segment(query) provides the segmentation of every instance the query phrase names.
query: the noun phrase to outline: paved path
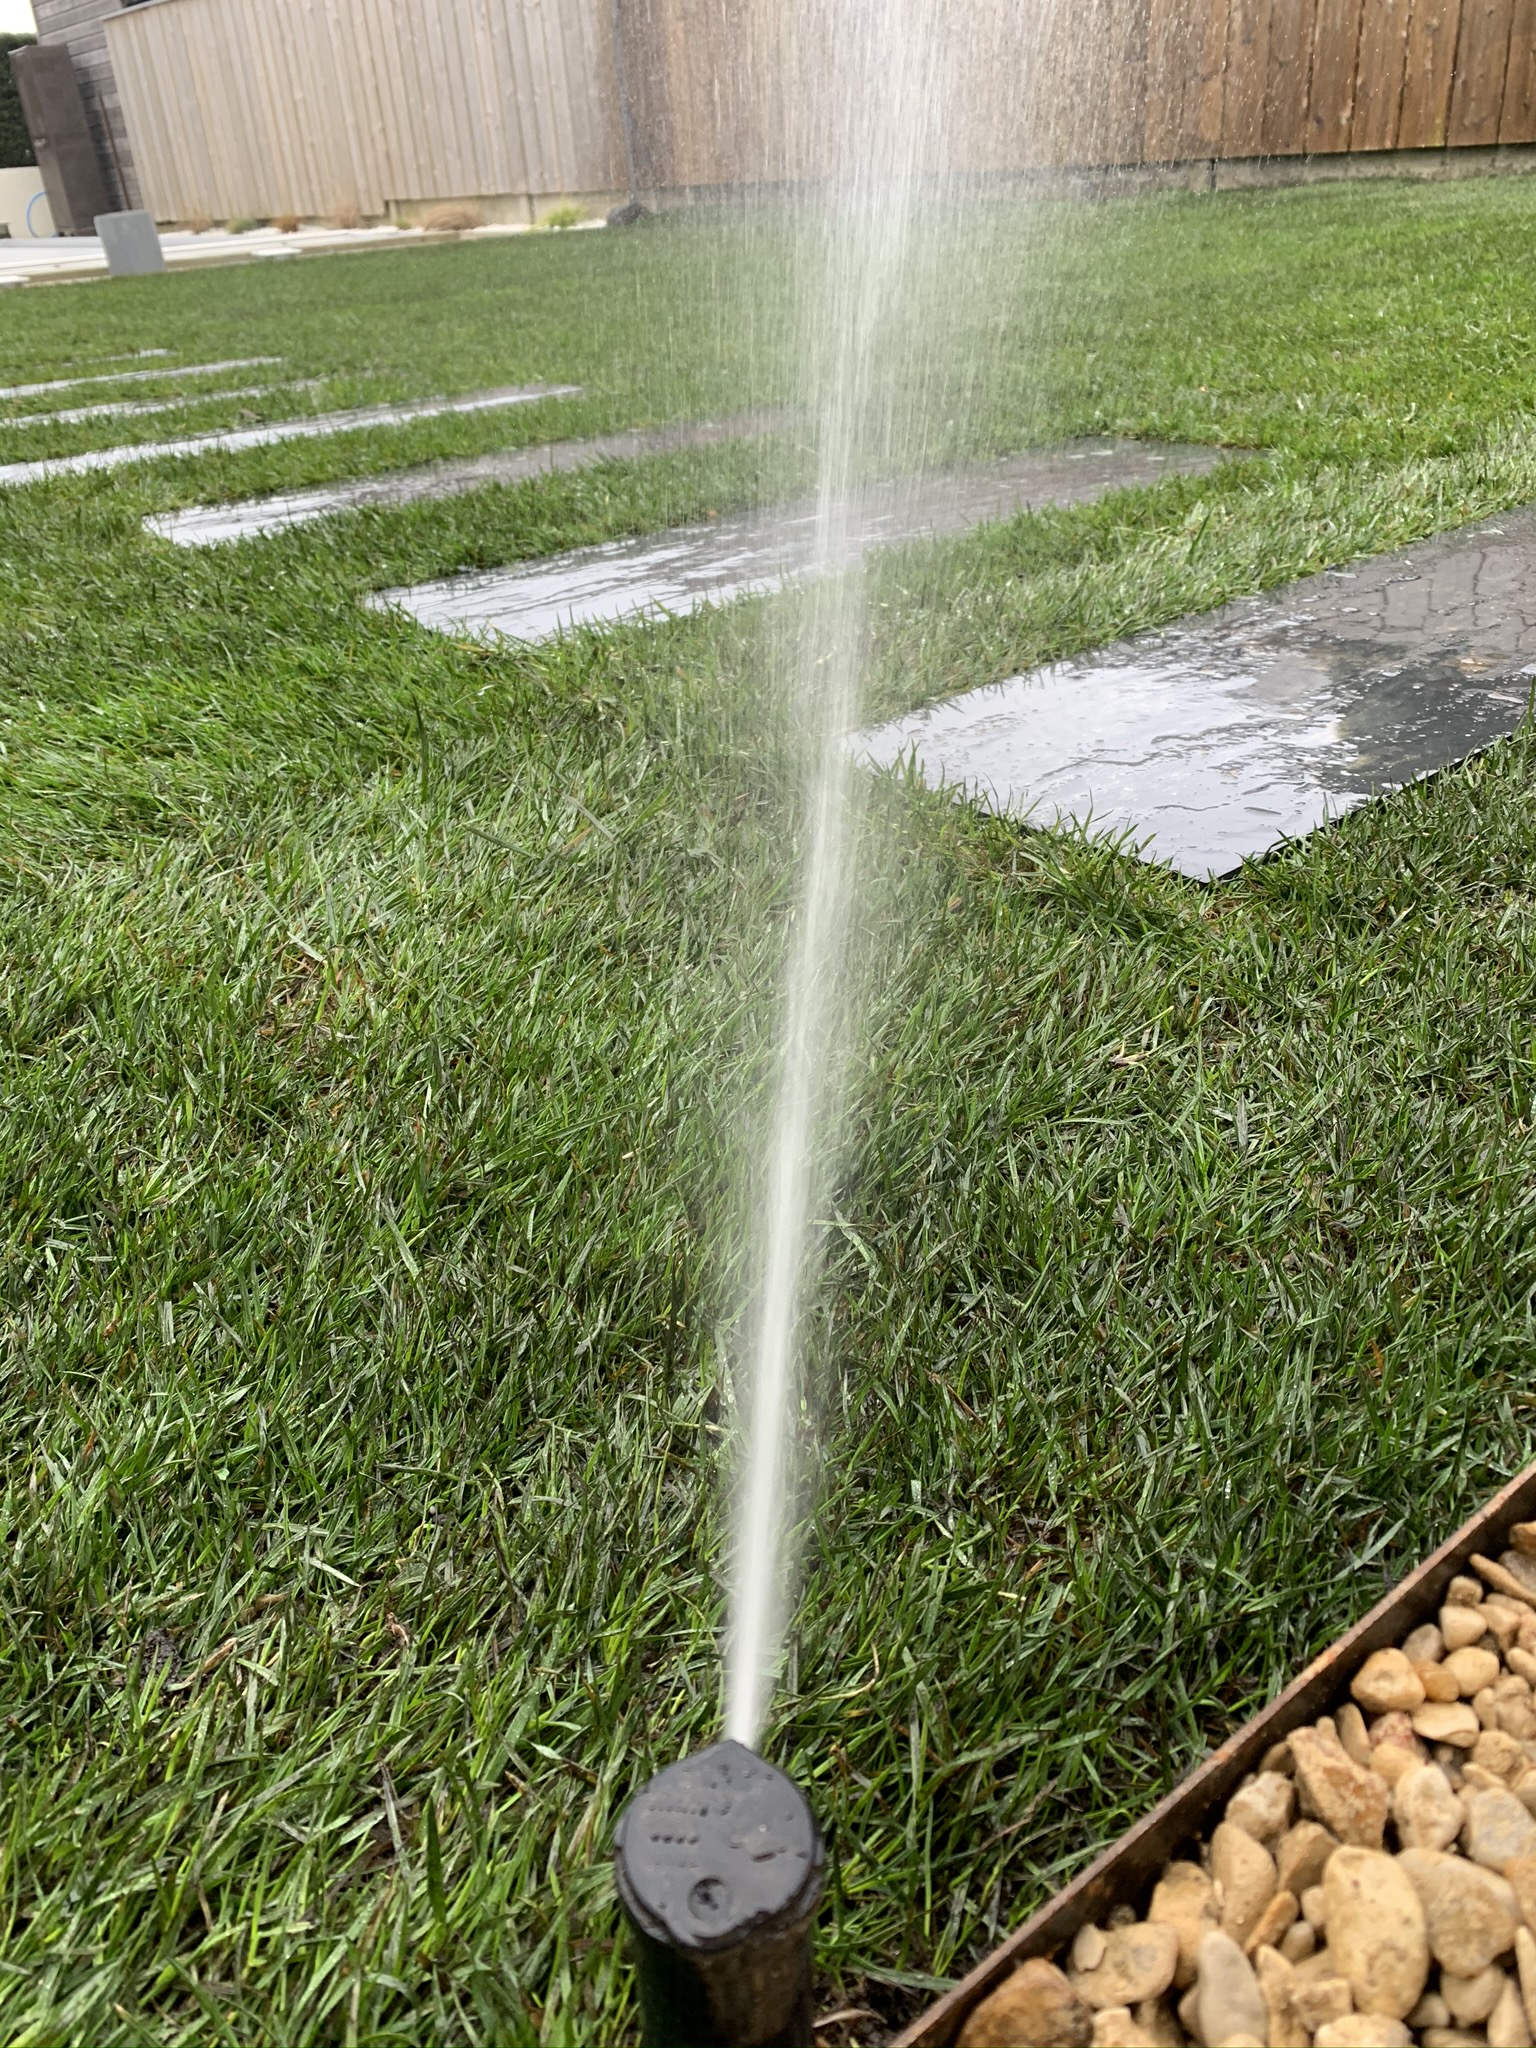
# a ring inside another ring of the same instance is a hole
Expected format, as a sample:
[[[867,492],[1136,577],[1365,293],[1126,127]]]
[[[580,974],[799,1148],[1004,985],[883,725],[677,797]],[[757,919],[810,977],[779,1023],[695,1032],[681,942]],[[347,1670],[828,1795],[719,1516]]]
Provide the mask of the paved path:
[[[1536,678],[1536,511],[1533,507],[1294,585],[965,695],[853,737],[853,751],[876,766],[913,760],[923,779],[997,812],[1044,827],[1074,823],[1102,836],[1129,835],[1130,849],[1200,881],[1217,878],[1381,794],[1435,772],[1514,732],[1527,715]]]

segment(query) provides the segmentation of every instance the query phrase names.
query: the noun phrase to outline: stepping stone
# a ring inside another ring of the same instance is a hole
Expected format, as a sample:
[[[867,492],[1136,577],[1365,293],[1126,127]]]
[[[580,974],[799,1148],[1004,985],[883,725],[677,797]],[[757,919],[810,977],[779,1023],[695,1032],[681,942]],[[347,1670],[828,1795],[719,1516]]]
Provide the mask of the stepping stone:
[[[882,769],[911,760],[924,782],[1036,827],[1075,825],[1195,879],[1215,879],[1384,793],[1448,767],[1514,731],[1526,716],[1536,675],[1536,512],[1534,507],[1340,570],[953,699],[849,738],[855,755]]]
[[[279,357],[260,357],[187,365],[166,364],[152,369],[112,372],[54,379],[0,388],[0,400],[11,400],[36,396],[93,385],[165,380],[175,377],[200,377],[247,369],[274,366],[282,361]],[[141,351],[142,356],[164,356],[169,352],[162,350]]]
[[[370,601],[378,608],[400,610],[433,629],[461,637],[481,635],[534,643],[577,628],[676,615],[805,579],[823,567],[849,568],[868,549],[948,533],[1041,507],[1091,501],[1113,489],[1155,483],[1173,474],[1203,474],[1226,458],[1218,449],[1100,440],[1025,454],[949,475],[874,486],[863,492],[842,526],[854,536],[834,564],[817,563],[815,502],[556,555],[497,571],[466,573],[426,585],[380,592]]]
[[[604,462],[631,460],[757,436],[786,423],[787,415],[747,415],[722,423],[684,423],[652,430],[631,430],[601,437],[491,453],[472,458],[221,505],[202,505],[144,519],[145,530],[183,546],[210,546],[268,535],[336,514],[371,507],[387,508],[459,496],[488,486],[513,484],[546,474],[572,471]]]
[[[158,443],[152,442],[0,465],[0,485],[28,485],[54,477],[114,469],[151,460],[220,451],[228,452],[281,444],[296,439],[324,437],[452,415],[469,414],[576,395],[579,387],[536,386],[485,392],[452,399],[434,399],[305,417]]]

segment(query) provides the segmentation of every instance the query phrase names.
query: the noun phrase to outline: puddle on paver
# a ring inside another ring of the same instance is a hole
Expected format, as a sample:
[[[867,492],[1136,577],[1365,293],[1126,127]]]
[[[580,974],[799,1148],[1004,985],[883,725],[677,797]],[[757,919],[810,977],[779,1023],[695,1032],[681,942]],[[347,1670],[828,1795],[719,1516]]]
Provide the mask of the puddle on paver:
[[[329,516],[368,507],[393,507],[462,495],[492,485],[518,483],[549,473],[574,470],[608,461],[630,460],[761,435],[787,423],[788,414],[753,414],[718,423],[690,423],[505,451],[378,476],[349,479],[335,484],[222,505],[204,505],[144,519],[146,530],[184,546],[209,546],[269,535]]]
[[[296,439],[334,436],[379,427],[391,427],[444,416],[468,414],[577,395],[578,387],[520,387],[474,394],[454,399],[434,399],[321,414],[157,443],[151,442],[0,465],[0,485],[26,485],[61,476],[107,470],[158,459],[220,451],[231,452],[281,444]]]
[[[316,388],[318,380],[304,380],[291,385],[234,387],[168,398],[141,400],[111,400],[39,413],[20,414],[10,417],[0,416],[0,433],[87,422],[94,419],[120,417],[142,417],[209,406],[228,401],[271,397],[276,392],[297,392]]]
[[[428,627],[457,635],[488,635],[528,642],[542,640],[573,628],[676,615],[802,579],[815,568],[816,508],[809,503],[584,549],[492,572],[469,572],[437,582],[375,594],[374,606],[403,610]],[[846,567],[867,549],[966,529],[1029,509],[1084,502],[1116,488],[1154,483],[1172,474],[1202,474],[1226,458],[1220,449],[1099,440],[1020,455],[950,475],[878,485],[861,492],[849,526],[855,537],[839,566]]]
[[[1536,671],[1536,513],[1536,507],[1341,570],[965,695],[849,738],[857,756],[882,768],[911,760],[924,781],[1035,827],[1078,825],[1198,880],[1215,879],[1379,795],[1455,763],[1515,730],[1526,716]]]
[[[174,377],[200,377],[247,369],[270,367],[282,362],[280,357],[260,357],[190,365],[165,364],[151,370],[121,371],[61,378],[0,388],[0,400],[11,400],[49,394],[58,391],[108,383],[131,383],[157,380],[164,381]],[[160,355],[165,351],[143,351],[143,355]]]

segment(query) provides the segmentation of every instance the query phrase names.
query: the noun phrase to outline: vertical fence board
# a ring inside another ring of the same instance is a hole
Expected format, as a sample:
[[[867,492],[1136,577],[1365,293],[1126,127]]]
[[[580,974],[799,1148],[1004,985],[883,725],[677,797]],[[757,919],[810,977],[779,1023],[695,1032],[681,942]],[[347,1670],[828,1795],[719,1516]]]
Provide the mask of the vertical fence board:
[[[1513,8],[1512,0],[1464,0],[1446,140],[1450,146],[1490,146],[1498,141],[1510,47]]]
[[[1517,144],[1536,141],[1536,0],[1514,0],[1509,61],[1499,135],[1500,143]]]
[[[1313,62],[1313,31],[1317,0],[1283,0],[1272,13],[1267,56],[1267,74],[1262,123],[1262,144],[1265,154],[1297,154],[1305,148],[1306,118]]]
[[[1407,44],[1409,0],[1366,0],[1363,16],[1351,145],[1357,151],[1391,150],[1397,146]]]
[[[1223,108],[1222,155],[1239,159],[1259,155],[1264,148],[1263,111],[1267,82],[1272,0],[1231,0]]]
[[[1319,0],[1316,19],[1312,91],[1307,120],[1307,147],[1314,153],[1339,153],[1351,149],[1363,8],[1361,0]],[[1380,0],[1363,0],[1366,7],[1378,5]]]
[[[1448,128],[1450,94],[1460,20],[1461,0],[1413,0],[1406,45],[1404,81],[1397,147],[1402,148],[1444,147]]]

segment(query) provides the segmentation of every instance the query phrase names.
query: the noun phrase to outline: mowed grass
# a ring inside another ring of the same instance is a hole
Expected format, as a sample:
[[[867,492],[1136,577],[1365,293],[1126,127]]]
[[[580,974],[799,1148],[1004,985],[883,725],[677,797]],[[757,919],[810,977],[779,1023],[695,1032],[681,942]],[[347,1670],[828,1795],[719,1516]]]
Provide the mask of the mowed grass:
[[[717,1729],[723,1458],[777,975],[799,841],[800,749],[775,706],[763,603],[524,651],[452,643],[363,608],[368,589],[719,512],[805,484],[800,437],[604,469],[196,555],[146,540],[143,511],[462,450],[790,400],[788,227],[704,219],[646,230],[228,271],[6,298],[0,382],[169,344],[187,361],[267,352],[361,400],[547,377],[586,391],[560,407],[0,491],[0,1161],[5,1197],[0,1255],[0,2039],[17,2042],[620,2042],[634,2015],[606,1860],[613,1819],[639,1781]],[[1536,1259],[1536,738],[1527,733],[1212,890],[882,783],[866,819],[860,941],[872,965],[810,1344],[800,1596],[767,1750],[810,1787],[832,1844],[820,1995],[873,2014],[824,2036],[874,2040],[1020,1917],[1531,1453]],[[1083,430],[1159,433],[1267,449],[1267,461],[893,555],[879,572],[871,703],[887,710],[1536,496],[1536,188],[1513,182],[1422,191],[1386,186],[977,217],[958,230],[965,274],[992,280],[953,328],[954,453]]]

